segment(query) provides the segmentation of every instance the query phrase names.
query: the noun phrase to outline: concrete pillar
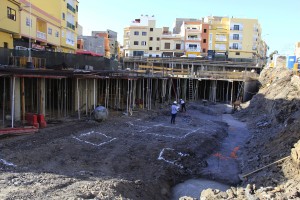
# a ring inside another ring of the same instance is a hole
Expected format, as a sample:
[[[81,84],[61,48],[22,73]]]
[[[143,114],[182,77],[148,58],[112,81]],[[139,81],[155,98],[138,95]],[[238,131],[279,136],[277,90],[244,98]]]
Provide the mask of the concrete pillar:
[[[17,121],[21,121],[21,82],[20,78],[16,77],[15,76],[15,80],[14,82],[13,80],[14,78],[12,78],[12,83],[13,85],[13,81],[15,85],[14,86],[14,92],[13,90],[14,94],[14,120]]]
[[[40,92],[39,90],[40,96],[40,104],[41,102],[40,109],[40,114],[43,114],[45,116],[46,113],[45,112],[46,109],[44,108],[46,108],[45,103],[45,92],[46,94],[45,89],[45,78],[43,78],[39,80],[40,82]]]

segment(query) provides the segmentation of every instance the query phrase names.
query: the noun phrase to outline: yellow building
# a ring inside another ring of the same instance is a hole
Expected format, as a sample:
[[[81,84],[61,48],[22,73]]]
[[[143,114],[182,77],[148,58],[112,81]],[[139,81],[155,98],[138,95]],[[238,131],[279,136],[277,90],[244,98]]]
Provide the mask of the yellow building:
[[[75,53],[77,46],[77,31],[76,29],[78,17],[78,4],[77,0],[53,0],[49,1],[31,0],[19,0],[19,6],[18,11],[20,16],[19,31],[13,35],[14,37],[14,45],[17,49],[31,48],[36,50],[59,51],[69,53]]]
[[[261,28],[259,23],[257,19],[248,19],[234,18],[230,18],[229,23],[230,21],[230,25],[229,48],[229,57],[232,58],[237,58],[256,59],[264,56],[259,54],[262,52],[259,50],[263,47],[260,46],[263,45],[263,41],[261,39]]]
[[[12,0],[0,0],[0,47],[2,47],[12,49],[14,48],[13,43],[13,35],[19,33],[20,31],[20,25],[19,27],[20,21],[19,8],[20,4],[18,1]]]
[[[209,25],[209,39],[208,50],[212,50],[216,53],[225,55],[229,48],[229,22],[229,18],[225,17],[211,16],[203,18],[204,23],[210,24]]]

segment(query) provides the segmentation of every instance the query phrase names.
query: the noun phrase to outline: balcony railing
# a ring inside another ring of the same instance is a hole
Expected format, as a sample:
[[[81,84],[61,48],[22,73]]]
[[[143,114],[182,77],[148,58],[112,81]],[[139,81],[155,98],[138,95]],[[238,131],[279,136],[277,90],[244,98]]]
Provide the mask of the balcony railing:
[[[189,37],[186,39],[189,40],[200,41],[201,39],[202,38]]]
[[[191,48],[187,48],[186,51],[195,52],[200,52],[200,48],[196,48],[190,47]]]
[[[46,33],[40,31],[37,31],[36,35],[37,33],[37,38],[44,40],[46,40]]]
[[[75,30],[75,25],[71,24],[73,23],[67,22],[67,27],[72,29]]]
[[[243,48],[241,46],[235,47],[237,46],[229,46],[229,49],[240,50]]]
[[[68,9],[74,13],[76,12],[76,10],[73,6],[68,3],[67,4],[67,9]]]

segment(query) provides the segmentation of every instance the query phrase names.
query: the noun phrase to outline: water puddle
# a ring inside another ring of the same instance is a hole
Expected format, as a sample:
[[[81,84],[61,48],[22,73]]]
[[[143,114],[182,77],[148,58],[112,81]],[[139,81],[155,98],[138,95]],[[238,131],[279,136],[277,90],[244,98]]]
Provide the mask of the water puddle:
[[[200,199],[200,195],[203,190],[210,188],[218,189],[221,191],[225,191],[231,187],[228,185],[205,179],[191,179],[189,180],[188,180],[175,186],[172,193],[173,195],[171,199],[172,200],[177,200],[181,197],[186,196],[191,197],[196,199]]]

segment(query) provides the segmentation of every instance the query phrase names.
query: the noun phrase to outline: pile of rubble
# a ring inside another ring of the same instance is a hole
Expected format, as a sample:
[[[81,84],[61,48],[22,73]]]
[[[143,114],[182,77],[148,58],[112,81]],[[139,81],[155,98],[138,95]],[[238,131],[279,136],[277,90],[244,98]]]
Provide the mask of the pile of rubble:
[[[242,149],[239,156],[243,175],[250,173],[250,175],[245,177],[241,176],[243,180],[240,187],[233,187],[225,192],[212,189],[204,190],[201,195],[201,199],[296,199],[300,198],[300,123],[300,78],[291,71],[284,68],[268,68],[263,70],[260,76],[260,89],[250,102],[244,105],[246,107],[235,114],[234,116],[247,123],[251,135],[248,141]]]

